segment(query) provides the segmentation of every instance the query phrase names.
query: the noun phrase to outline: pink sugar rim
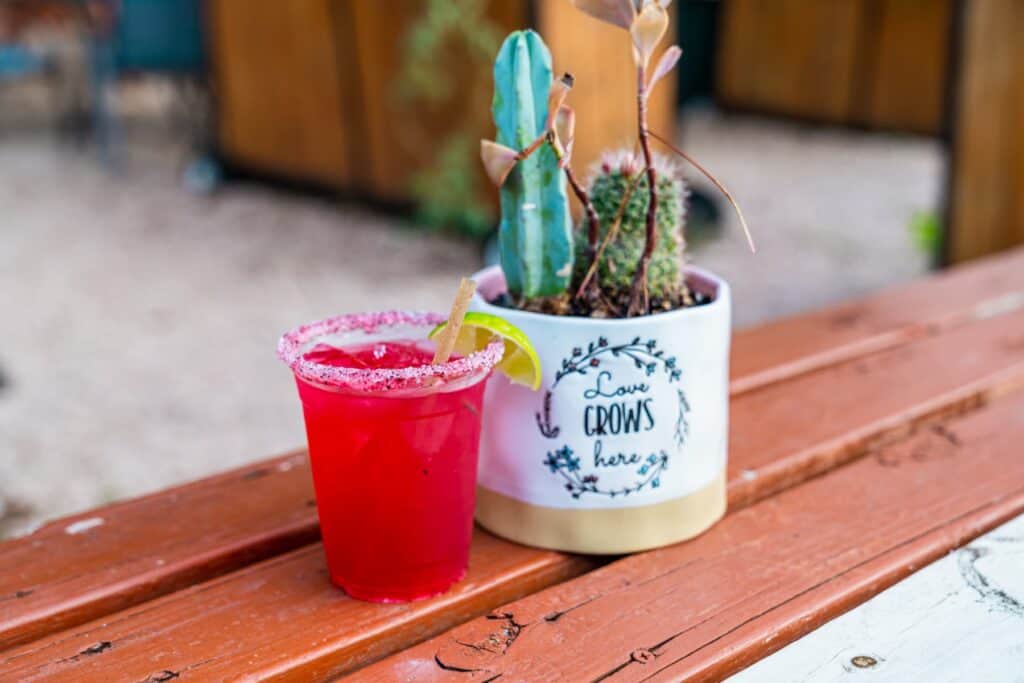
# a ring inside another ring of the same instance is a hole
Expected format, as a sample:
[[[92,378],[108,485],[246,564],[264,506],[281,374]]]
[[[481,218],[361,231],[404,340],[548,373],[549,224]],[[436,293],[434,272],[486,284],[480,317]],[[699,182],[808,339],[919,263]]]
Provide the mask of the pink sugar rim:
[[[277,355],[298,377],[309,382],[363,390],[407,388],[411,386],[421,386],[427,378],[437,378],[447,381],[458,379],[492,368],[502,359],[505,343],[497,337],[483,349],[460,358],[443,363],[391,369],[366,369],[330,366],[303,359],[303,346],[319,336],[358,330],[372,333],[380,327],[391,327],[396,325],[435,326],[447,320],[447,315],[431,312],[386,311],[339,315],[304,324],[284,334],[278,344]]]

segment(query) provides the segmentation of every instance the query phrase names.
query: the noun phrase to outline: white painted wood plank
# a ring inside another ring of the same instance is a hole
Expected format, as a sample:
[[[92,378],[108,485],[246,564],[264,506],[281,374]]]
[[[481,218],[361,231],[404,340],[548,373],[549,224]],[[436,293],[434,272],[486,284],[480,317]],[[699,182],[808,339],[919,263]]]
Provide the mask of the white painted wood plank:
[[[928,566],[861,605],[729,679],[731,683],[761,683],[778,681],[829,682],[903,682],[910,681],[982,683],[1024,683],[1024,514]]]

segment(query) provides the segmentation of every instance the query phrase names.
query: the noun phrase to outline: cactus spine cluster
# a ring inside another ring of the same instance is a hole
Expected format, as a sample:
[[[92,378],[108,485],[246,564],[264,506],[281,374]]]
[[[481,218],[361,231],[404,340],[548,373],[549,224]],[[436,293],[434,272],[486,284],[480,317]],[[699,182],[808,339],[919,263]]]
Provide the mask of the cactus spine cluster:
[[[499,231],[501,262],[511,296],[516,300],[562,295],[569,285],[573,267],[572,224],[566,192],[566,181],[553,149],[545,144],[516,164],[501,187],[501,220]],[[523,150],[543,134],[547,125],[549,92],[552,84],[551,54],[538,34],[531,30],[511,33],[501,47],[494,66],[495,91],[492,106],[499,144],[514,150]]]
[[[596,266],[595,276],[601,296],[615,308],[622,309],[627,304],[633,282],[645,245],[646,224],[650,193],[647,188],[648,176],[629,150],[605,156],[595,170],[589,185],[588,194],[600,220],[599,243],[607,242]],[[652,308],[673,308],[684,303],[687,292],[683,272],[685,240],[684,229],[687,191],[674,165],[664,157],[657,156],[653,158],[657,177],[658,203],[656,209],[657,240],[649,265],[647,276],[648,293]],[[573,285],[578,288],[586,274],[588,241],[586,226],[581,224],[575,235],[577,263]],[[617,233],[610,238],[608,232],[612,230],[621,211]]]

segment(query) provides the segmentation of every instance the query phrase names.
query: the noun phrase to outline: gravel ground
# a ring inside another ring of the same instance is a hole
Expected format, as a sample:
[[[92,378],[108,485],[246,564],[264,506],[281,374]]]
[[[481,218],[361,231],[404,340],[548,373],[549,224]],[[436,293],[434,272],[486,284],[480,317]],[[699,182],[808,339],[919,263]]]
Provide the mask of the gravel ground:
[[[442,309],[453,294],[460,276],[480,266],[476,246],[418,232],[392,219],[314,199],[285,195],[262,187],[230,186],[210,199],[185,194],[165,175],[132,173],[115,180],[86,160],[41,142],[0,144],[0,249],[0,361],[9,385],[0,392],[0,500],[17,501],[6,525],[8,533],[25,530],[42,519],[167,486],[296,447],[304,442],[301,413],[289,372],[274,357],[279,334],[297,324],[341,311],[393,307]]]
[[[721,238],[697,244],[690,255],[693,262],[713,269],[728,280],[733,288],[736,325],[741,326],[796,313],[857,296],[922,275],[929,270],[930,257],[915,246],[909,224],[916,213],[934,211],[940,202],[945,161],[943,148],[933,140],[798,125],[746,117],[719,117],[708,111],[696,111],[685,118],[681,133],[681,146],[722,180],[741,204],[759,251],[751,256],[734,215],[724,203],[725,231]],[[695,187],[717,198],[716,190],[696,172],[685,172]]]
[[[287,194],[257,185],[230,185],[210,198],[183,192],[166,154],[133,156],[120,177],[111,176],[88,157],[39,136],[0,135],[0,365],[6,384],[0,391],[0,536],[27,531],[44,519],[192,479],[301,445],[304,440],[300,411],[289,374],[272,353],[279,334],[294,324],[340,311],[387,307],[444,308],[459,277],[481,265],[477,246],[416,231],[396,219],[310,197]],[[738,324],[789,314],[859,294],[924,273],[928,260],[912,246],[908,226],[912,213],[935,206],[942,176],[943,155],[935,142],[714,116],[702,111],[687,117],[682,144],[726,181],[741,202],[761,248],[757,256],[749,255],[731,217],[724,236],[696,246],[692,260],[718,271],[734,284]]]

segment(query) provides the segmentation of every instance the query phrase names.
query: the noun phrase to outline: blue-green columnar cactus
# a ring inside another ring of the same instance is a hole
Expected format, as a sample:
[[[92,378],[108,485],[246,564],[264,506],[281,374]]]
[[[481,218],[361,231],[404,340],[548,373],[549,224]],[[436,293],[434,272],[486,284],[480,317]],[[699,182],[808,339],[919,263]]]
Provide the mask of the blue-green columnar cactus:
[[[511,296],[519,300],[559,295],[566,292],[573,270],[572,225],[566,191],[566,181],[551,146],[545,144],[515,166],[501,188],[501,221],[499,233],[501,263]],[[494,66],[495,91],[492,106],[498,143],[514,150],[524,150],[545,130],[552,76],[551,57],[548,49],[537,33],[527,30],[511,33],[502,45]]]
[[[599,288],[605,298],[617,306],[628,300],[632,283],[645,243],[646,216],[649,198],[646,174],[641,172],[642,166],[628,149],[617,153],[606,154],[590,182],[589,195],[600,220],[600,242],[604,241],[614,223],[629,187],[633,188],[625,205],[617,234],[609,241],[598,264],[596,275]],[[651,302],[665,308],[675,307],[681,303],[686,294],[683,269],[685,202],[688,193],[674,165],[667,158],[654,156],[659,199],[656,212],[657,243],[649,264],[647,283]],[[578,230],[576,254],[583,254],[587,248],[585,230]],[[577,269],[577,282],[583,277],[583,263]]]

